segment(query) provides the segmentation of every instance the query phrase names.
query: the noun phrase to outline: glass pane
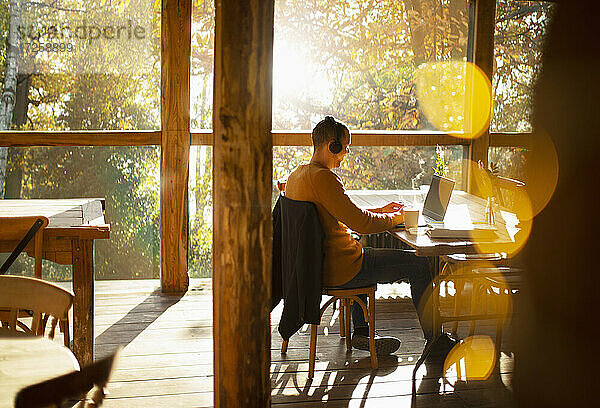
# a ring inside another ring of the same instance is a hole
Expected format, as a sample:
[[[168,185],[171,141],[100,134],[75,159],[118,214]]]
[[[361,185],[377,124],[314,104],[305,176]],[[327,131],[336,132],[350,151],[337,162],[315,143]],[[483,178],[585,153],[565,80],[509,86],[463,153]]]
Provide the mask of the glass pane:
[[[105,221],[111,225],[110,239],[95,240],[95,279],[125,279],[158,278],[160,274],[159,201],[159,167],[160,147],[33,147],[29,148],[9,148],[6,198],[61,198],[104,197],[106,201]],[[53,280],[70,280],[72,275],[71,266],[61,266],[52,262],[45,262],[43,268],[44,279]],[[33,276],[33,258],[22,257],[14,266],[12,272]]]
[[[436,164],[436,146],[409,146],[399,147],[352,147],[351,154],[347,155],[341,167],[334,171],[343,179],[346,189],[418,189],[421,185],[430,183]],[[456,181],[455,189],[462,190],[462,146],[441,147],[441,153],[444,162],[443,173],[448,177]]]
[[[189,203],[189,239],[188,272],[191,278],[212,277],[212,203],[212,146],[192,146],[190,150],[189,189],[188,199]]]
[[[527,151],[525,148],[517,147],[490,147],[488,151],[488,161],[490,170],[495,173],[501,176],[522,181],[526,181],[527,159]]]
[[[214,57],[214,31],[215,27],[214,18],[214,4],[213,0],[193,1],[192,16],[192,30],[191,71],[190,76],[191,84],[190,95],[191,130],[206,129],[212,129],[213,79]]]
[[[466,0],[384,0],[380,1],[289,0],[276,2],[275,17],[273,92],[273,129],[310,129],[325,114],[331,114],[347,123],[351,129],[413,130],[434,128],[424,116],[416,98],[415,71],[422,63],[453,60],[464,61],[466,57],[468,14]]]
[[[351,152],[345,156],[342,166],[334,171],[343,181],[346,189],[418,189],[421,185],[430,183],[434,171],[437,155],[435,146],[407,146],[405,147],[351,147]],[[274,179],[284,179],[302,162],[309,161],[312,154],[312,147],[274,147],[273,151],[274,163]],[[456,181],[455,189],[462,190],[462,169],[463,147],[458,146],[441,147],[440,155],[443,159],[445,175]],[[274,185],[274,197],[277,193],[277,189]]]
[[[160,91],[160,3],[153,0],[121,0],[100,3],[88,0],[43,0],[39,2],[4,1],[0,9],[0,33],[1,37],[0,60],[4,68],[0,74],[4,92],[8,92],[9,97],[4,99],[4,108],[0,110],[0,129],[39,130],[81,130],[158,129],[160,121],[159,105]],[[7,47],[8,42],[16,47]]]
[[[494,73],[492,83],[494,98],[494,111],[490,127],[491,132],[528,132],[532,130],[530,120],[533,106],[532,101],[534,84],[540,71],[544,42],[551,20],[553,7],[550,2],[532,1],[498,0],[494,41],[495,47]]]

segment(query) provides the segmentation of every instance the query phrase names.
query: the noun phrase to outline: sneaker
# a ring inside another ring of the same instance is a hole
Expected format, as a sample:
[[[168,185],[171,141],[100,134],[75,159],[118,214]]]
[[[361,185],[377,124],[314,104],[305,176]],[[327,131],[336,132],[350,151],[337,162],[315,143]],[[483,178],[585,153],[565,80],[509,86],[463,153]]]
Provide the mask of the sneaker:
[[[391,336],[379,336],[376,330],[375,335],[375,347],[377,355],[387,355],[393,353],[398,350],[401,344],[400,340]],[[369,344],[368,328],[365,330],[355,329],[351,342],[353,348],[366,351],[370,351]]]

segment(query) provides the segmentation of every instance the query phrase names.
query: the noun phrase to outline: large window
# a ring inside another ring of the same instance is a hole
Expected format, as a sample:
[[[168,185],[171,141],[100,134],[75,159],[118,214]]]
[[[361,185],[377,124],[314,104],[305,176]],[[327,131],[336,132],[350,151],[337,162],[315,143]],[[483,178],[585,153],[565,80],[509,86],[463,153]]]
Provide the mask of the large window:
[[[189,219],[188,272],[191,277],[212,277],[212,227],[213,211],[212,188],[212,146],[192,146],[190,151],[189,184],[188,202],[189,206]]]
[[[398,130],[436,130],[423,114],[416,97],[415,71],[421,64],[442,61],[464,61],[466,57],[468,15],[466,0],[386,0],[381,2],[321,0],[288,0],[275,2],[275,26],[273,80],[273,129],[297,130],[308,129],[325,113],[333,114],[355,129]],[[214,4],[210,1],[194,3],[192,20],[191,97],[191,130],[208,129],[212,127],[212,94],[214,43]]]
[[[32,2],[13,0],[3,0],[0,4],[0,63],[2,67],[0,78],[5,95],[3,107],[0,111],[0,124],[2,130],[114,130],[129,129],[142,130],[159,128],[160,66],[160,2],[156,3],[152,0],[139,0],[104,2],[89,0],[44,0]]]
[[[353,129],[400,130],[434,130],[419,106],[416,96],[415,71],[421,64],[453,60],[462,62],[466,58],[467,36],[467,1],[415,0],[350,1],[324,0],[276,0],[273,81],[273,129],[310,129],[324,113],[332,114],[347,123]]]
[[[325,114],[332,114],[360,133],[360,142],[337,171],[348,189],[413,189],[429,182],[438,155],[443,154],[445,172],[462,188],[463,145],[445,146],[459,141],[440,132],[464,131],[469,105],[455,95],[466,91],[467,77],[459,67],[468,58],[469,0],[276,0],[275,5],[273,80],[273,129],[284,133],[277,143],[289,146],[307,143],[307,134],[294,131],[311,129]],[[1,78],[4,95],[0,116],[4,129],[63,131],[60,143],[88,144],[91,139],[71,130],[131,130],[125,144],[159,144],[160,132],[135,132],[160,129],[161,49],[161,3],[153,0],[122,0],[110,1],[78,0],[36,1],[0,0],[0,44],[15,44],[19,47],[0,46]],[[6,198],[101,196],[107,198],[108,220],[112,224],[111,240],[97,242],[96,277],[157,277],[159,272],[159,147],[80,147],[0,147],[0,170],[6,169]],[[191,276],[210,276],[212,267],[212,150],[208,133],[212,125],[215,13],[214,0],[205,0],[192,4],[191,49],[191,61],[190,104],[192,139],[204,146],[192,146],[190,156],[188,269]],[[530,132],[532,92],[540,67],[542,50],[552,11],[550,3],[498,0],[495,31],[492,132]],[[489,165],[508,177],[524,179],[526,150],[502,147],[489,149]],[[298,163],[310,159],[311,147],[281,146],[274,149],[274,179],[286,177]],[[424,88],[437,109],[428,109],[418,90]],[[65,278],[69,273],[54,265],[56,278]],[[8,145],[27,144],[27,140],[15,142],[19,134],[10,136]],[[104,251],[120,254],[110,265]],[[37,143],[45,144],[44,133],[37,133]],[[411,146],[381,146],[397,143]]]
[[[5,0],[0,3],[1,65],[0,79],[4,94],[0,115],[1,130],[25,131],[116,130],[148,130],[160,128],[160,4],[151,0],[101,2],[90,0],[27,1]],[[0,147],[0,176],[6,171],[6,178],[0,181],[5,189],[4,198],[55,198],[106,197],[106,217],[111,226],[110,240],[96,240],[95,265],[96,279],[158,278],[160,271],[159,201],[159,147],[102,147]],[[44,277],[56,280],[71,279],[71,269],[49,262],[44,267]],[[32,262],[30,258],[22,257],[13,271],[30,271],[26,264]],[[28,133],[23,133],[21,144],[27,144]],[[71,135],[72,140],[77,144],[77,136]]]
[[[213,0],[206,0],[199,2],[193,2],[192,17],[192,34],[191,65],[190,80],[191,84],[190,91],[191,121],[190,126],[192,130],[205,129],[212,129],[213,81],[214,57],[214,29],[215,25],[214,18],[215,13]]]
[[[494,41],[495,46],[494,73],[493,79],[494,113],[490,128],[491,132],[528,132],[532,131],[531,122],[531,117],[533,105],[533,89],[541,68],[541,64],[544,42],[551,20],[552,4],[548,2],[535,1],[497,0],[497,8]]]
[[[527,175],[527,158],[528,150],[522,147],[490,147],[488,153],[488,160],[490,170],[501,176],[510,178],[522,181],[526,181]]]
[[[159,212],[159,147],[32,147],[28,148],[10,148],[7,179],[7,194],[24,199],[33,198],[61,198],[102,197],[106,198],[106,221],[111,224],[110,240],[95,240],[96,249],[94,262],[96,279],[125,279],[158,278],[160,269]],[[43,268],[44,278],[52,280],[70,280],[71,268],[49,262]],[[11,269],[12,273],[32,274],[33,258],[24,257]]]
[[[430,183],[436,164],[436,158],[440,155],[444,164],[442,171],[446,176],[456,180],[456,189],[462,189],[462,168],[463,146],[440,147],[430,146],[373,146],[371,147],[351,147],[351,151],[344,159],[340,168],[334,170],[343,181],[346,189],[419,189],[421,185]],[[275,147],[273,152],[274,162],[274,179],[285,179],[301,162],[308,162],[312,154],[312,147],[301,146],[295,147]]]

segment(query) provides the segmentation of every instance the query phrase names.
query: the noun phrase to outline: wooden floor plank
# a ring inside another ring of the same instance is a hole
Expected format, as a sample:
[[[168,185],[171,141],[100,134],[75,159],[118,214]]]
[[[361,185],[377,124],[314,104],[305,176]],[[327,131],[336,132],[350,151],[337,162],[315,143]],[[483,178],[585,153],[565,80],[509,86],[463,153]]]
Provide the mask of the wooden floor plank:
[[[95,309],[96,358],[109,354],[117,348],[123,347],[109,386],[110,395],[104,407],[170,407],[174,406],[203,407],[213,405],[212,300],[210,280],[191,280],[192,290],[180,297],[166,296],[159,291],[159,280],[139,281],[97,281]],[[407,406],[411,403],[412,371],[425,343],[411,299],[406,297],[377,299],[377,328],[380,334],[396,336],[402,340],[401,348],[393,355],[379,358],[380,366],[375,372],[371,370],[369,353],[358,350],[346,353],[344,340],[340,338],[337,317],[330,308],[324,316],[319,331],[314,380],[308,380],[308,349],[310,338],[308,327],[303,328],[291,338],[287,353],[280,353],[281,339],[277,328],[282,309],[281,304],[271,314],[271,378],[273,407],[302,407],[321,406],[326,401],[328,406],[352,407]],[[443,391],[440,366],[422,366],[417,375],[418,394],[417,405],[428,407],[502,407],[511,405],[511,385],[514,366],[510,334],[506,329],[500,363],[492,378],[485,381],[462,382],[450,376]],[[478,322],[477,333],[495,338],[496,321]],[[459,334],[467,335],[469,323],[460,323]],[[452,306],[453,297],[448,297],[441,303],[449,310]],[[400,290],[396,287],[388,293],[406,293],[406,286]]]

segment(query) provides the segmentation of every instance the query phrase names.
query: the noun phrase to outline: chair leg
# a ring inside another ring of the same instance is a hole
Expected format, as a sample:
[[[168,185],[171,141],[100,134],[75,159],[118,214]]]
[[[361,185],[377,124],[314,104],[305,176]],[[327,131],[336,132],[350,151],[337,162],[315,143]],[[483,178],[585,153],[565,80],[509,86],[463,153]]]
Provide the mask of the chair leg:
[[[454,281],[455,291],[455,295],[454,316],[459,316],[461,309],[461,302],[462,292],[465,284],[464,280],[460,279],[455,279]],[[451,332],[454,338],[458,337],[457,336],[458,326],[458,321],[454,321],[453,323]]]
[[[282,340],[281,353],[284,354],[287,352],[288,344],[288,340]]]
[[[497,325],[496,336],[496,342],[497,356],[500,357],[501,349],[501,345],[503,333],[503,326],[504,320],[502,319],[498,319]]]
[[[481,285],[477,283],[476,279],[473,279],[472,295],[471,304],[471,315],[475,315],[477,312],[480,295]],[[471,320],[469,332],[469,336],[473,336],[475,331],[476,320]]]
[[[311,335],[309,355],[309,370],[308,379],[312,379],[314,375],[314,371],[316,354],[317,332],[317,325],[311,325]]]
[[[350,299],[343,299],[344,304],[345,324],[345,333],[346,347],[348,352],[352,350],[351,341],[350,331],[351,321],[351,313],[350,315],[351,307],[351,303]]]
[[[378,362],[376,353],[375,342],[375,296],[374,292],[370,292],[369,295],[367,310],[368,309],[369,335],[369,346],[371,358],[371,364],[373,369],[378,369]]]
[[[499,288],[500,292],[496,297],[495,313],[504,315],[505,318],[499,318],[497,322],[496,333],[496,345],[498,359],[500,356],[504,321],[506,317],[508,317],[509,308],[508,307],[508,303],[510,300],[505,292],[503,288]]]
[[[64,342],[65,347],[66,347],[70,349],[71,348],[70,343],[69,320],[60,320],[59,325],[60,329],[63,334]]]
[[[345,315],[344,299],[338,299],[339,303],[339,312],[338,316],[339,320],[339,327],[340,337],[343,337],[342,338],[346,336],[345,321],[344,315]]]

